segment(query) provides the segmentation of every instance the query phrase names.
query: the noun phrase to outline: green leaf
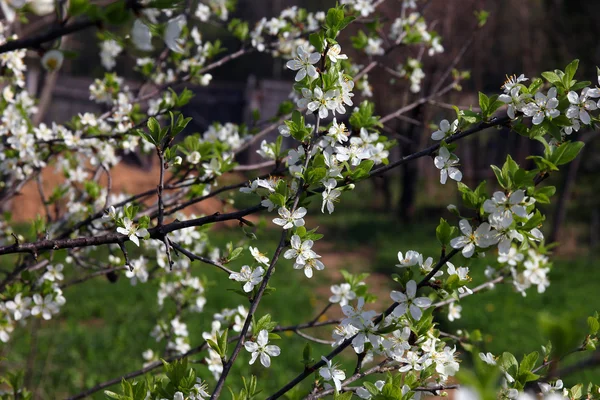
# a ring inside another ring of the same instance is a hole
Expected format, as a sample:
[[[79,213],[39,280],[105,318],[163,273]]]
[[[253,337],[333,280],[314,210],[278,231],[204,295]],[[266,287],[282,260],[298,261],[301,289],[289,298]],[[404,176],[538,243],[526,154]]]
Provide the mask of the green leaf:
[[[315,184],[319,182],[326,177],[327,173],[327,169],[322,167],[319,167],[310,169],[309,168],[306,179],[306,183],[311,184]]]
[[[579,59],[574,59],[565,69],[565,79],[567,79],[566,83],[568,83],[567,89],[571,87],[570,82],[574,77],[577,71],[579,63]]]
[[[323,31],[318,31],[320,32],[315,32],[310,34],[309,36],[309,40],[310,44],[314,46],[317,52],[322,53],[324,50],[324,42],[325,40]]]
[[[342,9],[335,7],[337,8],[330,8],[327,13],[325,21],[326,27],[333,30],[339,31],[341,25],[344,20],[344,12]]]
[[[155,137],[159,134],[160,130],[160,125],[158,121],[154,117],[150,117],[147,122],[147,126],[153,137]]]
[[[130,13],[126,6],[126,2],[118,1],[119,2],[114,2],[104,7],[104,11],[103,18],[109,23],[113,25],[120,25],[126,23],[130,16]]]
[[[363,160],[354,170],[352,173],[353,180],[357,180],[362,179],[368,177],[369,173],[373,167],[375,163],[371,160]]]
[[[511,353],[505,352],[499,357],[499,364],[502,370],[514,377],[516,376],[518,371],[519,365],[515,357]]]
[[[70,0],[69,3],[68,15],[71,17],[75,17],[84,14],[87,10],[89,6],[90,5],[88,0]]]
[[[452,236],[454,231],[453,227],[449,225],[445,219],[441,218],[440,223],[436,229],[436,236],[438,240],[442,246],[446,246],[449,242]]]
[[[534,94],[541,88],[543,84],[543,80],[539,78],[535,78],[537,79],[534,79],[528,88],[528,92],[533,95]]]
[[[242,253],[243,249],[242,247],[236,247],[231,253],[228,258],[229,263],[230,262],[240,257],[241,253]]]
[[[549,161],[558,166],[566,164],[570,162],[576,157],[584,146],[586,144],[582,142],[566,142],[556,148],[550,157]]]
[[[334,400],[350,400],[353,396],[353,392],[349,391],[350,392],[345,392],[341,394],[335,393],[334,396]]]
[[[121,400],[126,400],[127,398],[127,396],[121,395],[111,391],[105,390],[104,393],[106,396],[112,399]]]
[[[595,318],[590,316],[587,320],[587,324],[589,329],[589,333],[592,335],[596,335],[600,329],[600,323],[597,318]]]
[[[519,366],[519,372],[521,373],[526,371],[530,371],[534,368],[539,357],[539,355],[537,351],[536,351],[524,356]]]
[[[482,113],[482,114],[484,117],[488,115],[487,111],[490,103],[489,99],[484,93],[480,92],[479,93],[479,105],[481,109]]]
[[[554,85],[558,85],[557,84],[562,86],[562,81],[560,77],[554,72],[550,71],[546,71],[548,72],[543,72],[541,75],[550,83]]]
[[[312,353],[312,348],[310,344],[310,343],[307,342],[304,347],[303,352],[303,361],[304,365],[308,365],[312,363],[313,362]]]
[[[218,337],[218,345],[221,351],[221,356],[223,357],[226,355],[227,351],[227,345],[228,329],[224,329],[226,330]]]
[[[494,173],[495,174],[499,184],[505,189],[507,189],[510,187],[510,183],[507,178],[503,175],[503,173],[501,169],[494,165],[490,165]]]

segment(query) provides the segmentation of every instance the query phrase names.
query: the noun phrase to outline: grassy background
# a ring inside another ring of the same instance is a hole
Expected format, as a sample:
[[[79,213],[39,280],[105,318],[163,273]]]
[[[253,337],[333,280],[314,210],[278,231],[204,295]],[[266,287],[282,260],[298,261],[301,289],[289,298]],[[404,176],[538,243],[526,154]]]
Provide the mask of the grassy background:
[[[9,343],[3,347],[2,354],[6,359],[3,365],[11,369],[33,365],[32,386],[39,398],[63,398],[101,382],[140,368],[143,362],[141,353],[148,348],[161,349],[149,335],[157,317],[156,295],[157,285],[153,282],[131,286],[127,278],[122,276],[115,284],[101,278],[68,288],[65,293],[67,302],[59,316],[51,321],[40,323],[35,335],[31,334],[34,323],[17,329]],[[485,339],[484,350],[496,354],[509,350],[520,355],[540,348],[546,341],[536,323],[540,311],[560,316],[566,313],[579,319],[585,331],[585,317],[600,309],[600,300],[596,293],[599,273],[593,262],[595,255],[582,252],[578,257],[555,259],[550,289],[541,295],[532,290],[524,298],[507,285],[499,285],[496,290],[464,299],[461,320],[449,324],[444,311],[437,316],[441,326],[446,331],[481,329]],[[439,253],[434,234],[436,224],[427,215],[439,215],[442,210],[421,208],[418,224],[401,224],[362,200],[369,187],[366,183],[358,192],[344,197],[337,213],[320,217],[318,222],[333,255],[364,249],[369,255],[367,262],[363,259],[345,261],[344,269],[374,273],[380,276],[376,292],[385,294],[391,281],[388,277],[397,262],[397,252],[413,249],[435,258]],[[319,289],[341,280],[340,272],[316,273],[313,279],[307,280],[301,271],[293,270],[290,261],[281,259],[273,278],[273,286],[278,289],[261,303],[259,315],[269,312],[280,325],[289,325],[308,321],[319,311],[327,297],[327,292]],[[231,385],[238,388],[240,371],[257,375],[261,386],[269,395],[302,370],[301,354],[305,341],[291,335],[282,335],[280,357],[274,358],[270,370],[254,364],[248,372],[248,354],[243,350],[230,379]],[[212,284],[207,288],[205,312],[186,317],[192,346],[202,342],[201,333],[209,330],[213,312],[237,306],[242,298],[224,289],[238,287],[226,278],[220,270],[195,262],[192,267],[195,274],[205,277]],[[271,255],[280,230],[268,229],[258,233],[259,239],[251,243]],[[245,236],[239,228],[216,230],[211,240],[218,245],[224,246],[226,242],[242,240]],[[493,259],[491,254],[487,258],[475,260],[471,267],[474,286],[484,280],[483,270]],[[600,381],[600,372],[590,371],[567,380]],[[211,380],[207,367],[197,363],[198,375]],[[330,349],[325,345],[313,345],[315,356],[325,353]],[[234,261],[233,270],[249,260],[246,253],[243,259]],[[349,372],[354,365],[350,353],[344,362]],[[313,334],[328,338],[328,330],[316,330]],[[316,220],[308,220],[308,227],[316,227]],[[67,271],[67,280],[76,274],[72,271]],[[94,398],[105,398],[100,391]],[[311,382],[303,382],[306,389]]]

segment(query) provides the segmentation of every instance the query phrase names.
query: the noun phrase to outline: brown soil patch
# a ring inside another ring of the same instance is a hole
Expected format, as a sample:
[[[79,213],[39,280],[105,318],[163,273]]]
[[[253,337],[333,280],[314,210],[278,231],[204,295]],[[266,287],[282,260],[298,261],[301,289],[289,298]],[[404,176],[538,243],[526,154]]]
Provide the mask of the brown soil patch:
[[[112,180],[112,193],[121,193],[134,194],[152,190],[156,188],[160,173],[158,163],[153,164],[151,169],[146,170],[123,163],[120,163],[110,171]],[[10,208],[14,221],[23,222],[28,222],[34,219],[38,214],[44,215],[44,208],[38,190],[37,182],[33,180],[25,185],[18,196],[13,199]],[[223,202],[216,197],[204,200],[183,210],[187,215],[193,214],[198,215],[203,214],[208,215],[218,212],[232,211],[230,206],[225,211]],[[42,169],[42,187],[47,198],[57,186],[66,181],[62,173],[56,173],[54,165]],[[149,196],[145,204],[155,204],[157,196]],[[107,187],[106,173],[100,178],[100,185]],[[235,225],[238,221],[229,221],[227,225]],[[254,217],[247,217],[252,221]],[[244,178],[240,176],[238,181]],[[170,177],[167,172],[166,178]]]

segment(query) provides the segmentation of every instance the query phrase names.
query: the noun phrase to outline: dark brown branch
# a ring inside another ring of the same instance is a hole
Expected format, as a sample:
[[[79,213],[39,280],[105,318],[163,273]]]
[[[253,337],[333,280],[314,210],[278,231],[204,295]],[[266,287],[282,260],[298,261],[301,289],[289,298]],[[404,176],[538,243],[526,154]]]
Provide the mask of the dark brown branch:
[[[0,54],[25,48],[32,48],[36,49],[41,47],[42,44],[55,40],[67,35],[93,27],[98,25],[98,22],[90,19],[86,19],[77,21],[69,25],[56,28],[50,31],[27,38],[9,41],[0,46]]]

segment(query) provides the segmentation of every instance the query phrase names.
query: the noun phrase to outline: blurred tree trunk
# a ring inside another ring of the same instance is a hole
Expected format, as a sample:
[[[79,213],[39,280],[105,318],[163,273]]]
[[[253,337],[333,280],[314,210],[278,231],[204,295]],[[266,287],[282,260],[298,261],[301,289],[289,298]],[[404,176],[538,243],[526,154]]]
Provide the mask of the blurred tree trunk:
[[[581,154],[573,160],[569,165],[567,170],[564,174],[564,178],[562,186],[562,190],[560,190],[559,196],[553,216],[551,231],[547,241],[550,243],[557,241],[560,231],[565,219],[567,211],[567,204],[571,194],[577,175],[578,170],[582,159],[582,154]]]
[[[418,163],[413,162],[404,164],[400,175],[401,195],[398,210],[398,217],[404,222],[410,222],[414,216],[415,212],[415,205],[417,193],[417,186],[419,179],[419,172]],[[414,124],[409,124],[405,136],[413,142],[402,147],[403,151],[402,156],[408,155],[418,151],[418,147],[420,143],[419,137],[422,131],[421,127]],[[421,121],[425,106],[420,105],[413,110],[409,117],[417,121]]]

